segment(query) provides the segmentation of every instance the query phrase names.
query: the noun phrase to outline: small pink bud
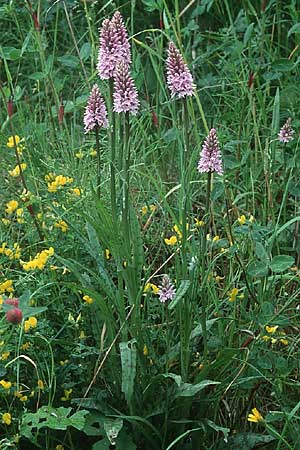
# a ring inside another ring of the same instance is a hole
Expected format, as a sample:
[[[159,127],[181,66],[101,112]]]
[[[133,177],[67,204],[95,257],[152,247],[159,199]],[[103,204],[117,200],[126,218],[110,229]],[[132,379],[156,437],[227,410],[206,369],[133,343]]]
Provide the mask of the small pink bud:
[[[8,298],[10,299],[6,299],[4,302],[4,304],[10,305],[15,307],[18,308],[19,304],[19,299],[17,298]]]
[[[7,321],[13,324],[19,324],[22,320],[22,311],[18,308],[14,308],[8,311],[7,310],[6,317]]]
[[[33,11],[32,13],[32,17],[34,24],[35,29],[38,31],[40,30],[40,26],[37,16]]]

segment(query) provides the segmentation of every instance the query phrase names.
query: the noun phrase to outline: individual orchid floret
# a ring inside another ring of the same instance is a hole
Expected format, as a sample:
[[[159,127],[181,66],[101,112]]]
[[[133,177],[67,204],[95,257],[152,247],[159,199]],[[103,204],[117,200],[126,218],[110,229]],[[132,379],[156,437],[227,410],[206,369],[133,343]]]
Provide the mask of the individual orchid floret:
[[[174,286],[171,282],[168,276],[164,276],[162,280],[162,284],[159,286],[159,290],[160,289],[158,293],[160,302],[163,303],[174,298],[176,294],[176,290]]]
[[[292,128],[291,125],[291,118],[288,118],[286,122],[282,127],[278,135],[278,140],[283,143],[287,143],[292,140],[294,139],[293,136],[295,132]]]
[[[166,60],[167,70],[167,83],[169,88],[171,92],[171,97],[177,96],[180,98],[193,95],[194,85],[192,76],[188,67],[184,62],[183,58],[179,51],[176,47],[172,41],[169,44],[167,62]]]
[[[212,128],[209,133],[202,147],[200,158],[198,165],[198,170],[200,173],[207,172],[216,172],[221,175],[223,172],[221,154],[219,144],[216,133],[216,129]]]
[[[125,65],[129,65],[131,61],[130,47],[128,39],[128,35],[121,14],[117,11],[114,15],[111,21],[108,18],[103,21],[101,29],[99,30],[100,36],[100,45],[98,57],[97,68],[100,79],[108,79],[113,77],[116,67],[119,62],[123,62]]]
[[[108,125],[107,115],[107,111],[105,103],[102,97],[99,89],[97,85],[95,84],[92,89],[85,111],[84,118],[84,124],[86,133],[93,130],[97,127],[102,127],[106,128]]]
[[[137,114],[139,106],[138,94],[133,80],[130,74],[128,66],[121,62],[117,65],[114,78],[113,108],[114,111],[118,113],[125,112],[129,112],[135,115]]]

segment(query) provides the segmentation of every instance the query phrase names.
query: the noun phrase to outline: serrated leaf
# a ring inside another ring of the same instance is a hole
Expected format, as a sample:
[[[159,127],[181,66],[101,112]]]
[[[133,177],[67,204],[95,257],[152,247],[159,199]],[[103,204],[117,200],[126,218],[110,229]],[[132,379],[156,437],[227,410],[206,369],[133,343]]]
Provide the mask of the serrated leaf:
[[[170,310],[174,309],[177,304],[183,297],[186,293],[189,288],[190,284],[190,280],[182,280],[174,298],[169,305],[168,308]]]
[[[278,273],[285,271],[293,265],[295,261],[294,258],[288,255],[278,255],[273,258],[270,263],[270,268],[273,272]]]

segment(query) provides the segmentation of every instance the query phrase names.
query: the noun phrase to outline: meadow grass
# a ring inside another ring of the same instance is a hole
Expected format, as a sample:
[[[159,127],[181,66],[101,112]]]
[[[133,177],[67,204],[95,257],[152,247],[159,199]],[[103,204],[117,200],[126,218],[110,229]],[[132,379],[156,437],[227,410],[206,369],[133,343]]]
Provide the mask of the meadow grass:
[[[127,2],[95,1],[19,2],[13,0],[0,5],[1,176],[0,255],[0,415],[0,449],[95,450],[152,450],[299,449],[299,436],[299,259],[299,70],[300,23],[298,1],[184,1],[147,0]],[[139,108],[137,115],[113,112],[113,80],[100,80],[97,69],[100,27],[105,18],[111,19],[117,9],[124,16],[131,48],[130,73],[138,92]],[[172,97],[165,78],[168,42],[174,42],[191,72],[194,85],[193,95]],[[83,118],[93,84],[97,84],[107,107],[108,128],[98,126],[85,134]],[[197,171],[203,143],[214,128],[220,144],[223,173]],[[284,129],[291,138],[282,142]]]

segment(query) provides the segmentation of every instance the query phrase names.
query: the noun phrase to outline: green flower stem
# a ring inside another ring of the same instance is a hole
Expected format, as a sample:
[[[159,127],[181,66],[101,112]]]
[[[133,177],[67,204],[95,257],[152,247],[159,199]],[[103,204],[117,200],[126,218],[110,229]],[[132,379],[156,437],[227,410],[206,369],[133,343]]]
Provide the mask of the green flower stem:
[[[99,128],[100,127],[96,126],[95,131],[96,146],[97,156],[97,193],[99,198],[100,198],[101,190],[101,153],[99,139]]]
[[[110,126],[110,145],[111,149],[110,168],[110,186],[111,204],[112,216],[113,224],[116,224],[117,218],[117,214],[116,191],[116,179],[115,170],[116,148],[116,119],[115,114],[113,110],[113,80],[111,79],[109,80],[110,98],[110,116],[111,121]]]
[[[205,217],[204,219],[205,223],[203,229],[202,241],[201,248],[201,260],[202,276],[201,299],[202,306],[201,315],[201,321],[203,341],[203,357],[205,363],[207,359],[208,350],[207,347],[207,329],[206,325],[207,305],[207,298],[206,283],[204,283],[205,275],[207,267],[207,235],[210,229],[211,214],[211,205],[210,203],[211,195],[212,173],[208,171],[207,178],[206,198]]]
[[[124,152],[125,162],[124,171],[123,194],[123,202],[122,217],[124,229],[124,234],[126,243],[129,251],[130,241],[130,235],[129,212],[129,202],[130,180],[130,162],[131,154],[129,142],[130,130],[129,118],[129,114],[127,111],[124,118]],[[130,252],[127,253],[130,254]]]

